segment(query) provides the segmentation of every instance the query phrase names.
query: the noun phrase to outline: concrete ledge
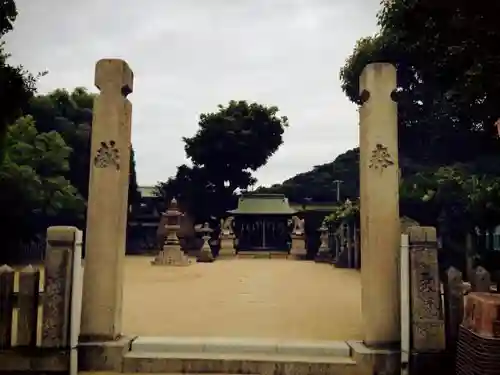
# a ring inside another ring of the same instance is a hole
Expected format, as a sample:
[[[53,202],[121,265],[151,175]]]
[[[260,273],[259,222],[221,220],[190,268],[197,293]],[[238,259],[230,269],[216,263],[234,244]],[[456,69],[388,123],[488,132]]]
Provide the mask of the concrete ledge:
[[[399,375],[401,372],[401,352],[398,350],[383,348],[377,348],[367,347],[362,341],[348,341],[347,344],[351,347],[352,358],[356,363],[358,370],[357,375],[371,375],[375,374],[394,375]]]
[[[253,353],[258,354],[285,355],[294,356],[317,356],[324,357],[328,356],[350,358],[351,349],[347,343],[340,341],[286,341],[257,339],[207,338],[187,337],[183,338],[171,337],[139,337],[133,341],[131,348],[131,352],[138,353],[142,352],[155,353],[198,353],[241,354]]]
[[[96,342],[87,342],[79,343],[78,348],[78,363],[79,371],[105,371],[122,372],[123,368],[123,356],[128,352],[135,337],[122,337],[114,341]]]
[[[345,341],[319,341],[313,342],[299,341],[289,342],[285,342],[277,346],[277,353],[280,354],[296,355],[311,356],[326,356],[350,358],[351,354],[351,350]]]
[[[357,375],[357,365],[349,358],[321,357],[317,356],[309,357],[305,356],[295,357],[284,355],[251,354],[185,353],[138,353],[130,352],[125,355],[123,368],[123,372],[156,373],[208,373],[241,374],[282,375],[315,375],[319,374],[330,375]]]

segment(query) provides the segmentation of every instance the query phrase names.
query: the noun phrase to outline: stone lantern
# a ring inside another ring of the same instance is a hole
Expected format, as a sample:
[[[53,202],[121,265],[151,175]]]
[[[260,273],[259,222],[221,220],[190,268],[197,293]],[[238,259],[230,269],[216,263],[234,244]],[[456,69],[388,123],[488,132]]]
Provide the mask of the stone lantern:
[[[315,259],[315,261],[322,262],[326,262],[330,260],[331,260],[331,253],[329,247],[328,241],[329,237],[328,232],[328,228],[326,225],[322,224],[322,225],[318,230],[320,233],[320,239],[321,241],[319,249]]]
[[[203,244],[198,256],[197,261],[200,262],[213,262],[214,258],[211,250],[209,242],[211,238],[211,233],[214,231],[210,227],[208,223],[209,222],[205,222],[203,226],[199,229],[202,234]]]
[[[177,234],[180,228],[182,214],[179,210],[175,197],[170,203],[166,212],[162,213],[165,232],[163,248],[155,258],[152,264],[157,265],[187,266],[192,263],[180,248],[180,243]]]

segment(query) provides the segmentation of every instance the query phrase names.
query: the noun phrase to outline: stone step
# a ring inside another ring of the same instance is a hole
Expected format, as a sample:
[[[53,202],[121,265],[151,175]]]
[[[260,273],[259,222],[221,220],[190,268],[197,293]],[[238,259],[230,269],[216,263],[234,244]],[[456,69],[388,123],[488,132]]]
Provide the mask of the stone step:
[[[139,374],[135,372],[133,373],[113,372],[108,372],[99,371],[95,372],[78,372],[78,375],[137,375]],[[157,375],[204,375],[206,374],[198,373],[191,373],[187,374],[179,373],[157,373]],[[220,374],[217,373],[213,374],[209,374],[212,375],[240,375],[238,374]],[[248,374],[251,375],[261,375],[259,374]]]
[[[358,370],[356,364],[351,358],[326,356],[301,356],[255,353],[209,353],[205,352],[191,353],[183,353],[179,352],[167,353],[128,352],[124,357],[122,371],[126,373],[173,373],[194,374],[199,373],[208,374],[250,374],[273,375],[314,375],[318,374],[327,375],[358,375]]]
[[[311,375],[321,373],[326,375],[337,374],[355,375],[356,364],[351,358],[351,350],[347,343],[340,341],[291,341],[256,339],[176,337],[138,337],[132,342],[131,349],[124,357],[123,372],[159,373],[201,373],[283,375],[292,374]]]
[[[131,348],[131,352],[149,352],[170,353],[174,352],[191,353],[215,353],[222,354],[226,353],[233,354],[239,353],[246,354],[253,353],[260,354],[264,354],[300,356],[326,356],[350,358],[351,354],[351,350],[347,343],[343,341],[290,341],[266,339],[236,338],[218,338],[214,337],[210,338],[186,337],[144,337],[137,337],[132,343]]]
[[[295,256],[287,252],[281,251],[283,252],[277,251],[241,251],[235,254],[235,258],[246,259],[286,259],[290,258],[291,259],[295,258]]]

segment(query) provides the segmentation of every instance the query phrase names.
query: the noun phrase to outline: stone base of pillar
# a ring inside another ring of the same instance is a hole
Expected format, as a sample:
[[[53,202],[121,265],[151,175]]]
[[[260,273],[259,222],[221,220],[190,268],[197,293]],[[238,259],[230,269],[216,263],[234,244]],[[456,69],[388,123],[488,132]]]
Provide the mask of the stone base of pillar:
[[[292,238],[292,244],[290,252],[290,254],[293,258],[298,259],[305,259],[307,252],[305,244],[305,240],[303,236],[297,236],[293,235]]]
[[[320,248],[317,253],[314,260],[315,262],[326,263],[333,263],[333,256],[329,249],[327,248]]]
[[[178,245],[165,245],[160,252],[151,263],[153,265],[178,266],[188,266],[192,264],[192,262],[186,254],[182,251]]]
[[[197,258],[197,262],[208,263],[212,262],[215,260],[209,246],[204,246],[200,251],[198,256]]]
[[[234,238],[233,236],[225,237],[223,236],[221,239],[221,251],[226,251],[226,252],[234,250]]]
[[[123,368],[123,360],[124,356],[130,349],[130,347],[135,337],[129,337],[123,336],[116,340],[104,341],[80,341],[78,345],[78,371],[112,372],[121,373]]]
[[[394,375],[401,375],[401,353],[399,349],[370,347],[366,346],[362,341],[347,341],[347,344],[352,348],[352,357],[356,364],[357,370],[356,374],[361,375],[371,375],[375,374]]]

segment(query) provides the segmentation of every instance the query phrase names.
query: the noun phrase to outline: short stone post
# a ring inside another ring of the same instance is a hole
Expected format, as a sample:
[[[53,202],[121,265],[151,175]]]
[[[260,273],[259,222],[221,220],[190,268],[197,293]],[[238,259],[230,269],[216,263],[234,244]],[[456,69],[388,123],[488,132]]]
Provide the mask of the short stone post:
[[[491,277],[488,271],[484,267],[480,266],[473,271],[472,278],[470,281],[471,285],[472,291],[477,292],[489,293],[491,290],[492,281],[491,283]]]
[[[95,84],[101,91],[94,101],[91,146],[91,154],[86,239],[85,265],[83,295],[81,336],[83,341],[92,340],[100,341],[113,340],[121,335],[123,282],[123,267],[125,252],[126,225],[128,204],[129,167],[131,144],[131,119],[132,105],[126,97],[133,90],[133,74],[126,62],[118,59],[104,59],[97,62],[95,73]]]
[[[397,113],[397,104],[391,99],[396,86],[396,70],[393,65],[385,63],[374,63],[366,66],[360,77],[360,92],[363,103],[360,109],[360,194],[362,303],[365,344],[372,347],[393,345],[398,348],[401,339],[400,330],[400,288],[399,265],[400,235],[399,201]]]
[[[458,337],[459,327],[462,322],[464,313],[463,275],[459,270],[451,266],[445,273],[445,278],[443,281],[444,294],[445,340],[447,348],[451,353],[455,352]]]
[[[45,274],[45,287],[43,303],[43,309],[42,338],[41,342],[42,347],[57,348],[62,348],[69,347],[71,343],[70,337],[71,329],[71,300],[73,284],[73,268],[75,253],[77,242],[81,241],[81,233],[77,228],[73,227],[55,226],[57,227],[49,227],[47,231],[47,246],[44,264]]]
[[[445,346],[445,328],[441,297],[441,286],[439,275],[436,228],[426,227],[415,226],[407,228],[410,248],[410,285],[411,341],[410,374],[427,374],[442,373],[446,369],[444,352]]]
[[[198,262],[209,263],[214,261],[214,259],[209,243],[211,237],[211,233],[214,231],[209,227],[209,225],[206,221],[203,226],[200,230],[203,235],[202,237],[203,241],[203,245],[199,253],[197,260]]]
[[[166,233],[163,248],[151,263],[155,265],[182,266],[186,266],[191,264],[191,262],[186,254],[181,249],[179,240],[177,234],[180,228],[180,223],[181,213],[178,208],[176,199],[173,198],[166,212],[162,214],[166,219],[165,229]]]
[[[30,347],[36,346],[37,340],[38,308],[40,271],[29,264],[19,273],[19,286],[18,309],[17,334],[17,346]]]

